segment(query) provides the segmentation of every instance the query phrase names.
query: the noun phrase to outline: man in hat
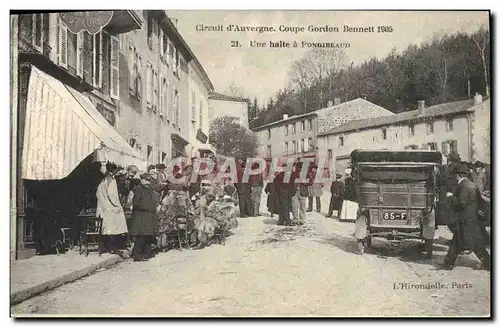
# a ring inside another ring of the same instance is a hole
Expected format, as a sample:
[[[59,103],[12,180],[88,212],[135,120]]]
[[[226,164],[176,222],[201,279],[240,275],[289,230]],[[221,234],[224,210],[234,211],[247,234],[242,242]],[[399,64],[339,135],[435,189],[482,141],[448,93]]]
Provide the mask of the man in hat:
[[[160,194],[152,188],[151,183],[153,179],[150,173],[144,173],[140,175],[141,181],[140,185],[135,189],[133,201],[133,208],[130,226],[130,234],[136,238],[132,252],[132,258],[136,261],[143,261],[147,260],[153,256],[151,245],[155,243],[155,238],[158,233],[158,225],[157,206],[160,200]]]
[[[339,216],[340,214],[343,199],[344,187],[344,185],[340,178],[343,177],[339,174],[336,175],[336,180],[332,182],[330,189],[331,193],[331,195],[329,209],[327,217],[332,217],[334,209],[335,210],[337,210]]]
[[[260,205],[262,193],[263,186],[263,182],[262,173],[258,174],[249,176],[249,182],[251,189],[252,210],[253,216],[259,216],[260,214]],[[252,165],[252,169],[256,169],[260,167],[258,163],[253,163]]]
[[[243,182],[243,178],[245,169],[245,160],[241,157],[237,159],[237,164],[236,166],[238,182],[236,185],[238,196],[239,201],[240,217],[244,218],[253,216],[253,207],[251,197],[251,188],[248,182]]]
[[[469,171],[465,164],[459,162],[454,169],[454,174],[457,182],[457,186],[453,194],[448,194],[456,219],[454,223],[450,225],[450,229],[453,233],[453,237],[443,264],[442,268],[449,270],[453,269],[458,254],[465,248],[472,250],[481,261],[485,269],[490,270],[490,256],[485,247],[484,240],[478,218],[478,201],[479,193],[476,186],[467,178]]]

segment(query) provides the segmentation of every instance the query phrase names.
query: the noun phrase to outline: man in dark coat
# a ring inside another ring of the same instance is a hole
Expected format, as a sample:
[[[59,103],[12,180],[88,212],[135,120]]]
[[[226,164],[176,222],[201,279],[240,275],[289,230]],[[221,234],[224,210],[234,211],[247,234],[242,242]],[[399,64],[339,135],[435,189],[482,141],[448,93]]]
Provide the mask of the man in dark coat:
[[[279,172],[274,181],[274,184],[276,192],[278,205],[278,213],[279,217],[278,221],[278,225],[291,225],[290,212],[292,212],[292,198],[295,194],[296,190],[296,186],[291,179],[287,181],[285,179],[285,172]]]
[[[157,209],[160,199],[160,193],[151,186],[152,176],[148,173],[141,174],[141,183],[135,190],[133,202],[133,208],[130,226],[130,234],[136,238],[132,252],[133,261],[143,261],[152,257],[151,244],[155,243],[154,239],[158,232],[158,220]]]
[[[484,240],[478,220],[478,196],[480,196],[476,186],[467,178],[469,171],[465,164],[460,164],[455,166],[455,174],[457,182],[457,186],[453,194],[447,194],[450,199],[455,215],[454,214],[455,221],[450,222],[450,228],[453,233],[453,237],[447,254],[444,260],[443,269],[452,270],[457,257],[461,250],[465,248],[472,250],[481,261],[485,269],[490,270],[490,256],[485,247]]]
[[[272,218],[274,214],[279,214],[279,209],[278,211],[279,206],[278,197],[274,183],[274,179],[273,181],[267,183],[266,187],[265,188],[265,192],[267,195],[267,206],[268,210],[270,213]]]
[[[241,158],[238,158],[237,167],[236,165],[238,182],[236,185],[238,196],[240,213],[240,217],[244,218],[246,217],[250,217],[254,215],[253,211],[253,207],[251,197],[251,185],[247,182],[243,182],[243,176],[245,168],[245,160]]]
[[[333,213],[333,210],[337,210],[338,214],[339,215],[340,215],[343,198],[344,190],[344,185],[342,181],[341,180],[341,175],[337,174],[336,176],[336,180],[332,182],[330,189],[331,195],[329,209],[327,217],[332,217]]]

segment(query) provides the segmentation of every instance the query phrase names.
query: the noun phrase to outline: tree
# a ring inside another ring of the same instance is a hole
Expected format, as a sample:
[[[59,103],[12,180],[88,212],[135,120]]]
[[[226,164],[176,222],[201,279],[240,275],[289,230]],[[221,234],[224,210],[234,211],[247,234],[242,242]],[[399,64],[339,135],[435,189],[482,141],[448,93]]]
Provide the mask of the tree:
[[[489,42],[489,32],[483,27],[481,27],[479,31],[476,33],[472,35],[473,40],[475,43],[479,52],[482,61],[484,73],[485,88],[485,92],[486,96],[489,96],[488,73],[487,74],[488,69],[487,68],[485,51],[487,50],[487,46]]]
[[[218,154],[230,157],[255,157],[258,153],[259,142],[256,135],[238,123],[238,118],[229,116],[220,116],[213,120],[210,126],[209,135],[210,143],[215,147]]]

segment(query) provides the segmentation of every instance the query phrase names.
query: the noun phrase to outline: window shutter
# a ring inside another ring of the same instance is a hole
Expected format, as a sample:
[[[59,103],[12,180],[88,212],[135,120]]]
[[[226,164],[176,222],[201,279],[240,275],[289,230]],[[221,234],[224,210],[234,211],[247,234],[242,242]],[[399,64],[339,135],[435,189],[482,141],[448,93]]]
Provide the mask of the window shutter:
[[[102,31],[92,36],[93,42],[93,86],[100,88],[102,87]]]
[[[191,107],[192,112],[191,113],[191,119],[193,122],[196,121],[196,97],[195,92],[192,92]]]
[[[155,69],[154,71],[153,78],[153,85],[154,93],[153,105],[155,110],[158,110],[159,96],[159,78],[158,73]]]
[[[147,64],[146,77],[146,95],[147,105],[148,107],[151,106],[151,95],[152,87],[151,82],[152,76],[151,78],[152,72],[152,68],[151,63],[148,62]]]
[[[62,67],[67,69],[68,59],[68,31],[66,26],[61,22],[59,24],[59,65]]]
[[[119,38],[115,36],[111,36],[110,39],[111,44],[110,59],[110,94],[111,98],[115,99],[119,99],[119,70],[120,48],[120,42]]]
[[[169,39],[167,38],[166,40],[167,44],[167,49],[165,55],[166,55],[167,63],[168,64],[170,64],[170,59],[172,51],[172,46]]]
[[[43,14],[33,14],[33,46],[38,50],[43,53]]]
[[[163,41],[164,43],[163,36],[163,31],[160,27],[159,32],[159,47],[160,57],[163,57],[164,56],[163,49]]]
[[[177,126],[179,126],[180,108],[180,96],[179,92],[176,92],[176,114],[175,121]]]
[[[83,32],[79,32],[77,35],[77,39],[76,60],[76,72],[77,76],[82,77],[83,77],[83,43],[84,39]]]

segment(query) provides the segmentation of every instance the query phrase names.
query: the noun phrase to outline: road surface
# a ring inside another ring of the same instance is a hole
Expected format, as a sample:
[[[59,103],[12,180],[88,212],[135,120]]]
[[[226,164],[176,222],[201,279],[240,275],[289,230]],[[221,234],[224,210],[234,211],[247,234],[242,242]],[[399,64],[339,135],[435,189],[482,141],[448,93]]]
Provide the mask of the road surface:
[[[352,223],[340,222],[314,212],[307,214],[307,223],[300,227],[285,227],[276,225],[277,218],[263,217],[239,219],[240,225],[227,240],[225,246],[216,245],[200,250],[170,251],[159,255],[147,262],[135,262],[128,260],[118,265],[13,306],[10,311],[15,315],[35,314],[94,315],[197,316],[442,316],[487,316],[490,312],[490,272],[472,269],[480,262],[473,255],[460,257],[453,271],[436,270],[436,262],[442,262],[446,249],[442,237],[435,246],[435,254],[432,260],[422,259],[416,248],[416,243],[403,243],[401,248],[393,248],[386,242],[374,240],[372,251],[362,256],[355,254],[354,227]],[[416,289],[428,284],[439,285],[440,289]]]

